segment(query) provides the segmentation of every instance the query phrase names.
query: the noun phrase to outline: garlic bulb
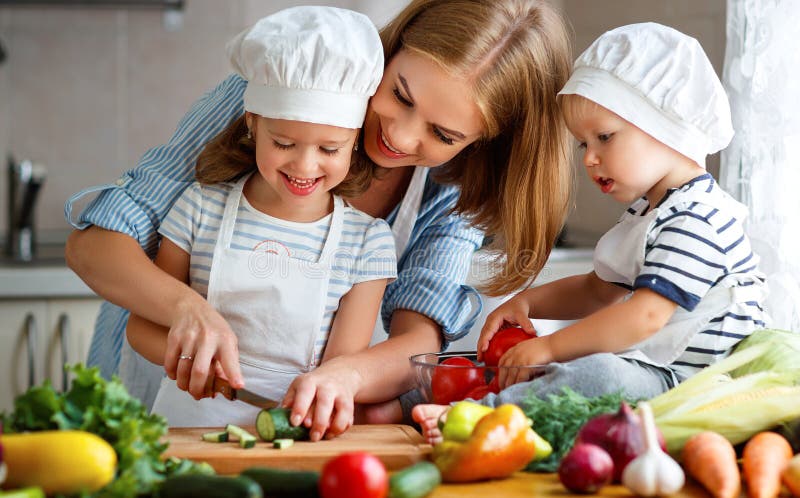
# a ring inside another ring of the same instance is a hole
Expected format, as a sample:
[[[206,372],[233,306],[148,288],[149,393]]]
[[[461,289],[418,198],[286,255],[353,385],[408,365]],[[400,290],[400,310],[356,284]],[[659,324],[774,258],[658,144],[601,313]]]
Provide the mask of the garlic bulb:
[[[631,491],[640,496],[648,497],[672,495],[682,488],[685,482],[685,475],[679,464],[661,449],[656,438],[655,427],[651,408],[647,402],[641,402],[639,406],[645,443],[645,452],[638,456],[626,466],[622,475],[622,483]]]

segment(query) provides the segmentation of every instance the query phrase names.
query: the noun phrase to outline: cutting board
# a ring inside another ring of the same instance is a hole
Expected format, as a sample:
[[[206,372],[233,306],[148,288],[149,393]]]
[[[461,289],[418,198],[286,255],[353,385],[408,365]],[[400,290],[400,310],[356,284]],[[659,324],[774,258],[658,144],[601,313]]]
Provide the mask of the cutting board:
[[[170,445],[165,452],[166,457],[171,456],[209,463],[219,474],[236,474],[251,466],[265,466],[290,469],[319,470],[331,458],[343,452],[366,451],[378,457],[389,470],[398,470],[426,458],[432,449],[417,431],[410,426],[389,424],[385,425],[355,425],[343,434],[333,439],[315,442],[297,441],[290,447],[282,449],[274,449],[271,443],[259,441],[254,448],[246,449],[239,447],[238,442],[215,443],[202,441],[202,433],[224,430],[220,428],[170,428],[165,440]],[[256,434],[254,427],[244,427],[252,434]]]

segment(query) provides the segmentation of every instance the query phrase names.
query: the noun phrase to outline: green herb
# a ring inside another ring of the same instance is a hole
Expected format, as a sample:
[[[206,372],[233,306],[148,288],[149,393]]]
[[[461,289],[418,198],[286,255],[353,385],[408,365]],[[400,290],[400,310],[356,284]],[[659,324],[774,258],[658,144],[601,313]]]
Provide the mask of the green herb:
[[[567,387],[562,387],[562,394],[549,394],[546,399],[542,399],[532,394],[519,404],[525,413],[533,422],[533,429],[553,446],[553,453],[547,458],[529,463],[525,470],[531,472],[556,472],[561,458],[571,449],[575,437],[580,428],[590,419],[599,414],[616,412],[623,400],[634,406],[634,402],[623,397],[621,393],[614,393],[592,398],[587,398]]]
[[[173,458],[164,460],[160,457],[168,445],[159,441],[167,432],[166,420],[159,415],[149,414],[140,401],[130,396],[124,386],[116,376],[110,382],[101,377],[97,367],[87,368],[79,364],[66,369],[76,374],[68,392],[57,393],[47,380],[42,386],[34,386],[16,399],[14,412],[0,415],[6,432],[15,432],[49,430],[82,430],[96,434],[110,443],[117,453],[118,463],[115,479],[102,489],[88,496],[101,498],[133,497],[152,493],[165,478],[171,475],[190,473],[210,474],[214,472],[210,466]]]

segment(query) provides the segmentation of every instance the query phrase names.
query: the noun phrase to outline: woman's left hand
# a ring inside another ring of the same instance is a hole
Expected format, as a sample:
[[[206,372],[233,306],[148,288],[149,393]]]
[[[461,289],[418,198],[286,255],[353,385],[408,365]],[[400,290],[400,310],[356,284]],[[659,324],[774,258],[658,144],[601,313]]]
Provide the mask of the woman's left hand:
[[[298,376],[291,384],[281,405],[291,407],[290,424],[298,425],[302,424],[310,429],[310,440],[319,441],[323,436],[334,437],[346,431],[354,422],[354,399],[361,383],[360,374],[341,357],[329,361],[312,371]]]

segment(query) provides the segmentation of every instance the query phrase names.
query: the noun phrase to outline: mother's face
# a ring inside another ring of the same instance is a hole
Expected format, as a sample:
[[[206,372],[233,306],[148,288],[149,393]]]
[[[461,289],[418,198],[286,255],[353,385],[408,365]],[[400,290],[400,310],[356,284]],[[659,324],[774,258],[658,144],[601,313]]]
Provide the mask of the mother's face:
[[[484,132],[483,120],[478,107],[474,102],[469,84],[465,79],[451,76],[429,58],[407,50],[401,50],[390,60],[376,93],[371,99],[363,128],[365,151],[377,165],[388,168],[415,165],[432,167],[441,165],[451,159],[467,146],[481,137]]]

